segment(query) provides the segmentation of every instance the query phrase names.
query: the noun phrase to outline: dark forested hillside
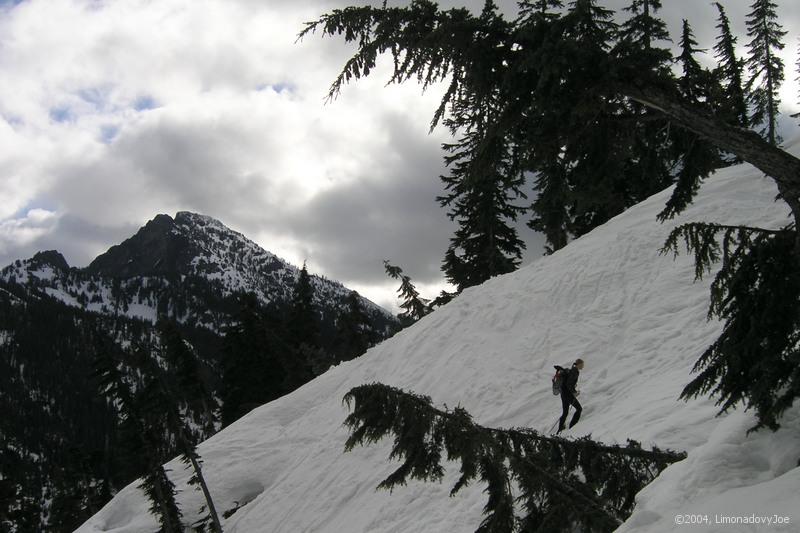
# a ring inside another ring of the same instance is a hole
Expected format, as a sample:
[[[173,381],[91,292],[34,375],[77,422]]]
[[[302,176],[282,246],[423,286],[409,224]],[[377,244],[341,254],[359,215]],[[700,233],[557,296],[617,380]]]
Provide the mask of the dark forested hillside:
[[[157,367],[180,383],[169,352],[188,347],[202,389],[209,390],[216,408],[203,421],[186,420],[194,438],[203,439],[258,405],[291,391],[336,363],[360,355],[368,347],[394,333],[397,321],[387,312],[335,282],[307,274],[308,318],[320,334],[312,344],[299,336],[288,319],[300,271],[209,217],[183,212],[174,218],[160,214],[130,239],[110,249],[85,269],[71,268],[57,251],[41,252],[29,260],[17,261],[0,272],[0,427],[0,532],[70,532],[102,506],[117,490],[143,474],[145,466],[129,448],[119,402],[105,392],[108,386],[99,379],[98,360],[107,360],[124,377],[124,386],[134,397],[147,387],[147,374]],[[176,443],[164,434],[164,461],[177,454]],[[218,403],[237,396],[236,390],[246,392],[247,401],[239,405]],[[254,367],[237,368],[237,360],[254,360]],[[259,378],[259,374],[292,377],[278,380]],[[361,314],[358,323],[352,320],[354,305]],[[246,320],[257,323],[255,330],[243,327]],[[246,346],[256,347],[246,356]]]

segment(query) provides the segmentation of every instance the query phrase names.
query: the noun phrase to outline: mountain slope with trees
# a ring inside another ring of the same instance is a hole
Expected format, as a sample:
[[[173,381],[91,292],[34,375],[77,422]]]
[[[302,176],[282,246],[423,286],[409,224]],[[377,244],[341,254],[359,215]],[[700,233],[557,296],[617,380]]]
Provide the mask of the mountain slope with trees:
[[[97,258],[86,268],[71,268],[57,251],[40,252],[30,259],[17,261],[0,272],[0,409],[6,415],[0,418],[0,531],[70,533],[120,489],[147,470],[149,484],[162,500],[168,491],[159,465],[179,453],[195,466],[193,445],[258,406],[287,393],[341,361],[351,359],[394,332],[399,325],[392,315],[340,284],[288,264],[213,218],[181,211],[174,218],[159,214],[130,238]],[[319,334],[313,339],[292,324],[291,306],[299,291],[304,297],[305,324],[313,324]],[[164,523],[175,524],[175,512]]]

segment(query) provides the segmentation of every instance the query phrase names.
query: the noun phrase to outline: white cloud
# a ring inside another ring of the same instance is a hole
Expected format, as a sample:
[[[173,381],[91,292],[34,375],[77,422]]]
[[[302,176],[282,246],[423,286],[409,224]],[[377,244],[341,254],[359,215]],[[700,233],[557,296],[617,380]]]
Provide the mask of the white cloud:
[[[57,224],[58,218],[56,213],[42,209],[36,208],[28,211],[24,216],[0,221],[0,254],[4,254],[22,247],[51,232]]]

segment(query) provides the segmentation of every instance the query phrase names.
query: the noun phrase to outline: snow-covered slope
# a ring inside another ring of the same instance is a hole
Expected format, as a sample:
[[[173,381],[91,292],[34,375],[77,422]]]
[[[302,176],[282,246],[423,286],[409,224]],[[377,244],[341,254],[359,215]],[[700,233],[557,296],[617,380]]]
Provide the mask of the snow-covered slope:
[[[747,164],[722,171],[707,181],[694,205],[675,221],[659,225],[655,216],[668,198],[668,192],[658,194],[556,253],[510,275],[499,277],[465,292],[453,302],[355,360],[335,368],[293,393],[254,411],[200,446],[207,478],[218,507],[223,511],[247,503],[222,524],[229,533],[293,532],[472,532],[479,524],[485,500],[481,485],[473,485],[452,498],[447,495],[458,472],[451,467],[443,484],[412,483],[391,493],[374,488],[394,467],[387,461],[389,442],[342,453],[347,433],[341,424],[348,412],[340,400],[352,386],[378,381],[430,396],[436,405],[463,405],[479,423],[491,426],[528,426],[547,432],[560,412],[560,402],[550,391],[551,365],[567,363],[580,356],[587,362],[579,384],[585,414],[571,436],[589,435],[604,442],[625,442],[629,437],[648,444],[688,451],[688,459],[670,467],[639,495],[636,512],[620,530],[629,532],[706,531],[799,531],[800,515],[796,505],[800,484],[800,405],[789,410],[782,431],[744,436],[754,418],[741,410],[719,418],[713,400],[677,401],[695,361],[719,331],[720,324],[706,321],[709,279],[694,284],[692,258],[659,255],[659,248],[676,223],[699,220],[777,227],[786,223],[787,208],[774,202],[775,187]],[[78,531],[151,532],[157,529],[141,491],[131,484]],[[185,485],[189,475],[177,461],[170,465],[186,520],[194,520],[201,505],[201,495]],[[770,526],[715,524],[722,516],[773,516],[789,517],[789,523]],[[676,525],[674,515],[706,514],[708,525]]]

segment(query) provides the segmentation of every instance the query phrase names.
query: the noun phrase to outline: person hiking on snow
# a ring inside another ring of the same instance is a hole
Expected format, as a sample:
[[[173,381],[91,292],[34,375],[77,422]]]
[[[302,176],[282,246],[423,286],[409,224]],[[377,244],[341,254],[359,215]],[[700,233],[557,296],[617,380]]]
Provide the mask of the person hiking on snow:
[[[569,425],[570,429],[579,421],[582,410],[582,406],[577,399],[579,393],[576,388],[580,372],[584,366],[584,361],[578,357],[569,370],[563,369],[565,373],[561,387],[562,414],[559,420],[558,433],[564,430],[570,406],[574,406],[575,411]]]

